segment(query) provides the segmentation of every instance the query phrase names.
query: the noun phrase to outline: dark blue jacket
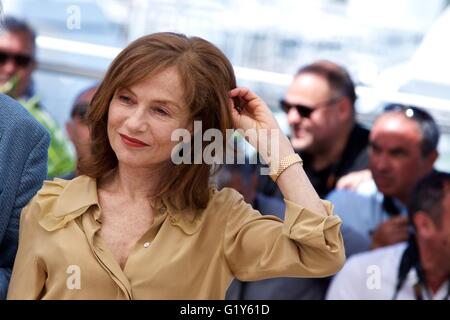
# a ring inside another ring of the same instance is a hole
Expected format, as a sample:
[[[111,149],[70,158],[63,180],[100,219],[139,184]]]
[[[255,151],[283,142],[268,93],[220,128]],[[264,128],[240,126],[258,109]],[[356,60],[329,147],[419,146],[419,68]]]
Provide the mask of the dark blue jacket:
[[[49,139],[49,134],[19,103],[5,95],[0,94],[0,299],[4,299],[6,296],[10,275],[17,249],[19,229],[20,212],[40,188],[47,174],[47,163]]]

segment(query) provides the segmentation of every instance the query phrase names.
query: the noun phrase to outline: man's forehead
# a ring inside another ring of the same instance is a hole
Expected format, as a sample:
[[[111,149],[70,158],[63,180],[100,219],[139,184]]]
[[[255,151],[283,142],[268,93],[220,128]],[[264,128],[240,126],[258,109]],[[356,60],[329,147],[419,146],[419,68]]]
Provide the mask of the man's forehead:
[[[389,150],[409,150],[414,148],[421,149],[421,135],[419,129],[414,127],[410,128],[391,126],[385,126],[372,129],[370,134],[369,139],[370,144],[377,147]]]
[[[88,89],[88,90],[81,93],[79,97],[77,97],[76,103],[82,103],[86,102],[89,103],[92,99],[97,89],[96,87],[94,88]]]
[[[322,91],[329,90],[329,84],[326,79],[322,76],[314,73],[301,73],[303,74],[296,75],[293,79],[292,83],[288,89],[288,91],[297,90],[304,90],[312,88],[318,90],[318,89]]]
[[[381,116],[376,120],[371,131],[371,136],[382,134],[392,134],[408,136],[421,136],[421,132],[419,126],[417,122],[401,114],[395,113],[389,113]]]
[[[19,49],[28,51],[32,52],[34,49],[35,44],[32,38],[28,33],[24,32],[0,32],[0,45],[3,47],[15,47],[12,49]]]
[[[290,86],[289,86],[285,96],[287,100],[293,103],[301,103],[315,102],[323,100],[327,98],[330,94],[330,88],[325,78],[315,74],[309,73],[305,73],[296,76]],[[308,101],[313,100],[315,101]]]
[[[404,141],[398,140],[388,140],[372,139],[368,142],[371,147],[383,150],[386,152],[390,152],[405,151],[413,149],[418,149],[416,150],[420,151],[420,144],[418,143],[404,143]]]

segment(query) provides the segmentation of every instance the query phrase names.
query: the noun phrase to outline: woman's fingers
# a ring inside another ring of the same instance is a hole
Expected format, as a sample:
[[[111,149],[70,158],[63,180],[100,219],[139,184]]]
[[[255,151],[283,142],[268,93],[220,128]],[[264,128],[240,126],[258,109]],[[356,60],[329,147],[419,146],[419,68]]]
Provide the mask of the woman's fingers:
[[[229,93],[231,98],[237,98],[237,97],[243,100],[245,104],[245,106],[248,111],[252,111],[259,106],[262,106],[263,104],[262,100],[254,93],[250,90],[250,89],[242,87],[238,87],[236,88],[231,90]]]
[[[236,123],[239,119],[241,110],[240,110],[236,107],[233,99],[231,98],[229,98],[229,105],[231,112],[234,123],[235,121],[234,125],[236,126]]]
[[[259,97],[250,90],[250,89],[242,87],[238,87],[236,88],[231,90],[230,93],[231,96],[234,97],[238,96],[248,102],[254,99],[258,99]]]
[[[257,96],[257,95],[247,88],[238,87],[228,92],[230,97],[235,103],[238,98],[242,104],[236,105],[233,103],[229,105],[232,106],[232,113],[234,124],[236,129],[242,129],[246,130],[251,128],[264,129],[280,129],[271,111],[264,101]]]

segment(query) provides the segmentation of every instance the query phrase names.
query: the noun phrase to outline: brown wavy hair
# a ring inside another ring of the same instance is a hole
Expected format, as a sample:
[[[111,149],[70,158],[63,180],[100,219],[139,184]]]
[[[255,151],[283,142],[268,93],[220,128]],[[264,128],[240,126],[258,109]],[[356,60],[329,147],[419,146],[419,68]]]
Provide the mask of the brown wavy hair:
[[[108,111],[110,103],[116,90],[134,85],[145,78],[158,73],[170,67],[176,67],[181,77],[184,88],[184,100],[192,121],[197,120],[201,121],[203,132],[210,128],[220,129],[224,138],[226,129],[232,128],[232,120],[228,105],[229,101],[228,91],[236,87],[236,80],[231,63],[219,49],[207,41],[197,37],[188,37],[184,35],[175,33],[155,33],[137,39],[124,49],[115,59],[112,63],[92,100],[87,119],[91,131],[92,149],[92,156],[81,163],[81,172],[94,178],[101,178],[116,168],[118,164],[118,160],[109,142],[107,133]],[[168,172],[157,188],[158,193],[153,199],[165,199],[178,208],[190,208],[194,209],[205,208],[209,199],[209,179],[211,171],[211,166],[207,164],[185,164],[175,165],[168,159]]]

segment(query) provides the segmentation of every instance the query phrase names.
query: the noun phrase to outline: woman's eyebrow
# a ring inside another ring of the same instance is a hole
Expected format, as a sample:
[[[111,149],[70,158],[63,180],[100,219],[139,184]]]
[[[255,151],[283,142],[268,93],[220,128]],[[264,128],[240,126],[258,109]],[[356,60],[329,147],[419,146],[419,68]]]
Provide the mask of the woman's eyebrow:
[[[122,87],[118,89],[117,92],[123,91],[127,91],[132,94],[132,95],[136,97],[137,96],[133,91],[131,88],[127,87]]]
[[[165,105],[173,106],[180,110],[181,108],[178,103],[175,102],[171,100],[167,99],[155,99],[157,100],[153,100],[153,102],[160,103],[164,105]]]

